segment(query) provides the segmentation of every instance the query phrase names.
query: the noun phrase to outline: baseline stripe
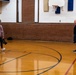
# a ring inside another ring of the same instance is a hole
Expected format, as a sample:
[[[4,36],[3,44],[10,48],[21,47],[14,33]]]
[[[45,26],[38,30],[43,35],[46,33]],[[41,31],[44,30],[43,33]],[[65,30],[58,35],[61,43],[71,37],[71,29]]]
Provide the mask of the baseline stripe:
[[[67,75],[70,70],[76,61],[76,57],[75,59],[70,66],[66,72],[65,75]]]

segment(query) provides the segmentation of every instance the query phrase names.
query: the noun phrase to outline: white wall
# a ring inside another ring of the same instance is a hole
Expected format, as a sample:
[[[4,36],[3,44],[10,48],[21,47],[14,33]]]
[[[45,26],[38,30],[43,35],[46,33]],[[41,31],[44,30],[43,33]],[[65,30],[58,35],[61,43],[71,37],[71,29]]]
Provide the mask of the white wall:
[[[0,20],[1,18],[1,22],[16,22],[16,0],[10,0],[9,4],[8,2],[3,2],[2,5],[2,13],[0,15],[1,15]]]
[[[16,13],[17,9],[17,6],[16,8],[17,4],[17,0],[10,0],[10,2],[3,2],[2,5],[2,13],[0,14],[0,18],[1,22],[16,22],[17,14],[16,15],[17,11]],[[20,4],[22,0],[18,0],[20,1],[19,4],[20,5],[19,8],[19,20],[21,23],[22,19],[22,15],[20,14],[22,14],[21,10],[22,12],[21,8],[22,10],[21,5],[22,4]]]
[[[39,21],[41,23],[73,23],[76,18],[76,0],[74,0],[74,10],[72,11],[67,11],[67,4],[68,0],[64,0],[66,1],[64,8],[64,11],[61,11],[61,14],[55,14],[55,12],[52,8],[52,7],[49,6],[49,12],[44,12],[43,9],[43,0],[39,0]],[[38,6],[36,6],[37,8],[38,10]],[[38,15],[37,13],[34,15]],[[36,20],[38,17],[36,18],[35,16]]]
[[[18,0],[19,6],[18,4],[19,10],[19,16],[18,14],[19,18],[19,22],[22,22],[22,0]]]
[[[38,0],[35,0],[35,12],[34,10],[35,14],[34,21],[37,22],[38,22]]]

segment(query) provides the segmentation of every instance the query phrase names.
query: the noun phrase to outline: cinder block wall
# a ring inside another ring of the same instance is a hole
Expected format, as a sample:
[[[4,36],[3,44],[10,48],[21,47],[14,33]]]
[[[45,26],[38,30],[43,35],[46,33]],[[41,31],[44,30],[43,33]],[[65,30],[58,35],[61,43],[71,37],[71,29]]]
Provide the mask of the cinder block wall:
[[[41,40],[50,41],[48,40],[53,41],[63,41],[66,42],[64,41],[69,42],[73,42],[73,30],[74,24],[70,23],[71,24],[67,23],[66,24],[62,23],[53,24],[49,23],[51,24],[44,23],[46,24],[42,23],[41,24],[39,23],[34,23],[34,0],[22,0],[23,2],[22,8],[23,6],[22,11],[22,23],[2,23],[2,24],[4,28],[5,34],[5,38],[12,37],[14,38],[12,39],[18,39],[33,40]]]

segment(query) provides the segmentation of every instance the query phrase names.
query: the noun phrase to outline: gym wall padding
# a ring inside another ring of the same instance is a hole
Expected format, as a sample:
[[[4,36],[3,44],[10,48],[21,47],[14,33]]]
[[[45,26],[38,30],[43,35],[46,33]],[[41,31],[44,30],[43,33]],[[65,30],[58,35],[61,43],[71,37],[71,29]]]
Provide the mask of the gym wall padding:
[[[68,11],[73,11],[74,1],[75,0],[68,0]]]
[[[43,0],[44,2],[43,7],[44,5],[44,12],[48,12],[49,10],[49,6],[48,1],[50,0]]]
[[[60,14],[61,8],[58,6],[56,9],[55,14]]]

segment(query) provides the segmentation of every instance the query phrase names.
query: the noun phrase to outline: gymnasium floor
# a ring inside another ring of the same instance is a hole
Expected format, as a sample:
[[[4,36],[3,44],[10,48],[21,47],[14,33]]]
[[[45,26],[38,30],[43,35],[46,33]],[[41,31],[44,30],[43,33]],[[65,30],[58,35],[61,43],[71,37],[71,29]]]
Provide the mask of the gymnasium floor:
[[[0,75],[76,75],[76,54],[72,52],[75,48],[76,50],[76,44],[68,42],[60,42],[44,41],[37,41],[31,40],[33,41],[29,40],[13,40],[9,41],[8,42],[7,40],[8,44],[3,46],[6,48],[6,51],[2,52],[1,50],[0,53]]]

